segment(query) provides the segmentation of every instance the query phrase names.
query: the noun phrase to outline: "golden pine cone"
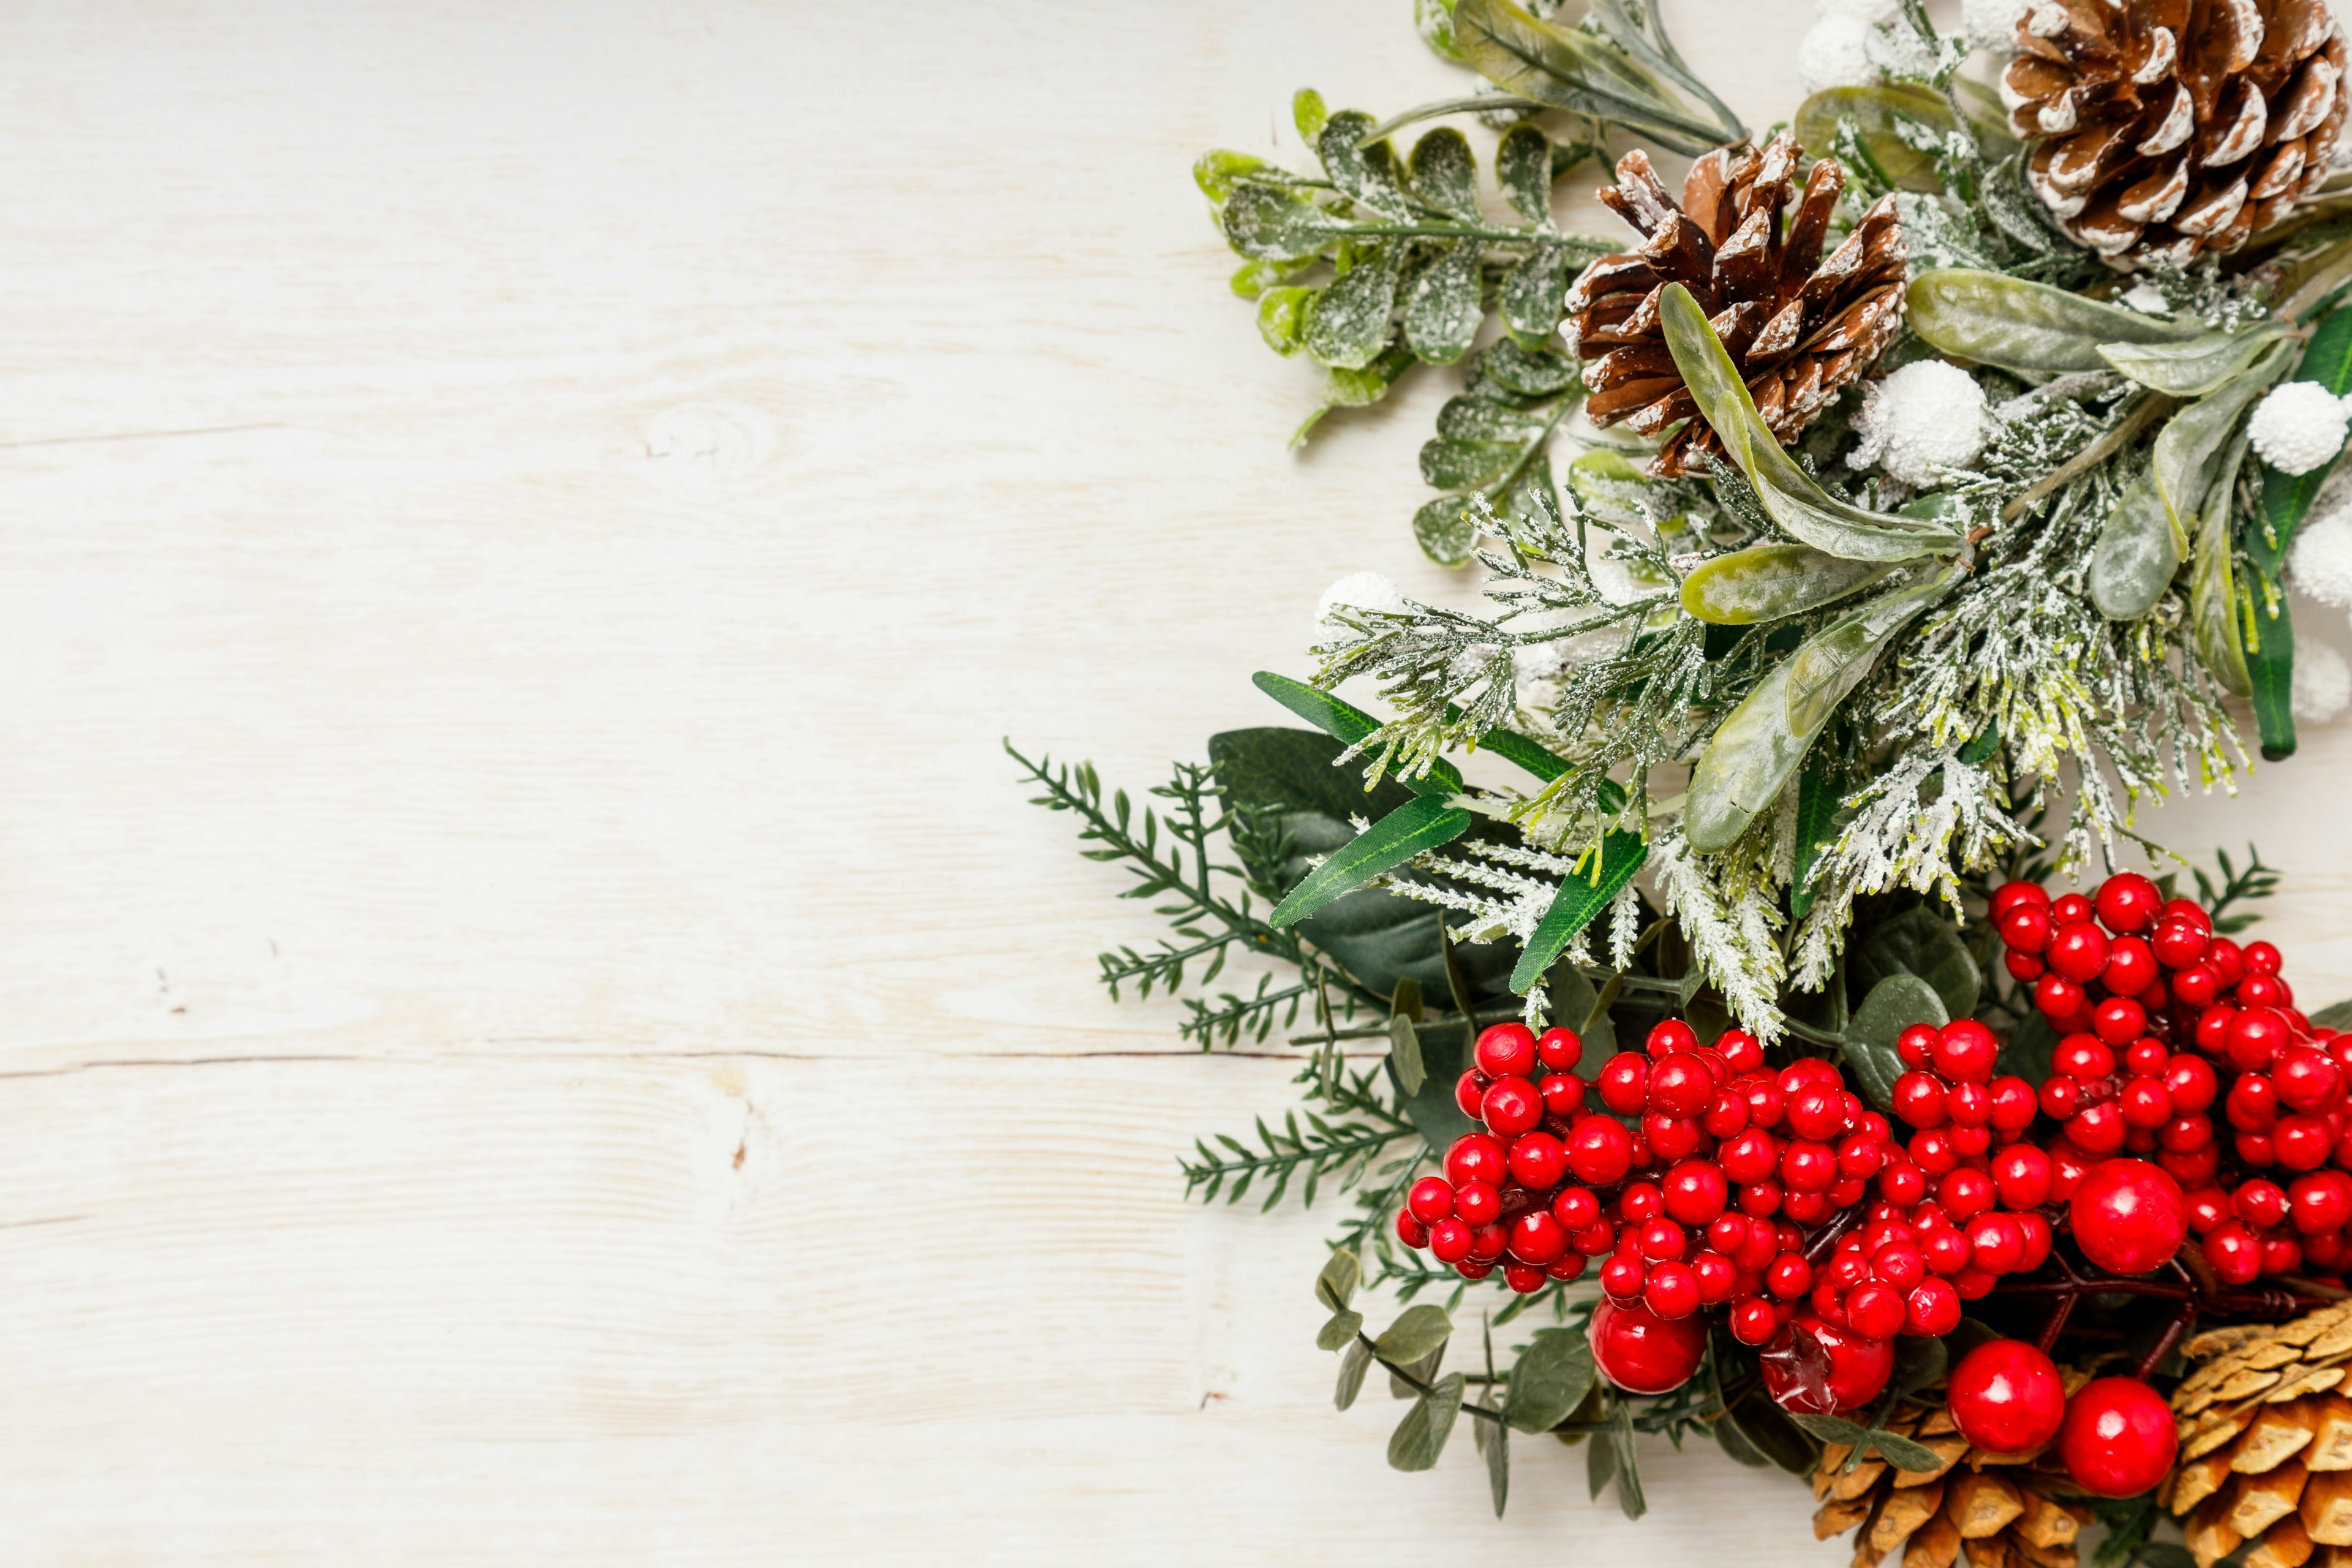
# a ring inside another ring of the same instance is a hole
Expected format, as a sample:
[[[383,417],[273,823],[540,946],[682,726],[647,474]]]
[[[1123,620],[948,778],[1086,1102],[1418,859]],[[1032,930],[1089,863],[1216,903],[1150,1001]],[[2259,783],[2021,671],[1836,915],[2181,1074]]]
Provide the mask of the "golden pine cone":
[[[2126,266],[2160,258],[2183,267],[2203,251],[2230,252],[2278,222],[2326,174],[2346,115],[2346,44],[2326,0],[2038,0],[2017,25],[2018,54],[2001,79],[2012,128],[2035,144],[2028,180],[2066,234]]]
[[[2337,1390],[2352,1370],[2352,1302],[2278,1325],[2242,1325],[2209,1331],[2182,1347],[2189,1361],[2201,1363],[2172,1398],[2182,1445],[2179,1462],[2158,1497],[2174,1514],[2187,1516],[2184,1530],[2192,1555],[2205,1568],[2252,1539],[2259,1542],[2245,1559],[2251,1568],[2352,1568],[2352,1401]]]
[[[2063,1471],[2037,1467],[2040,1455],[1990,1455],[1959,1437],[1937,1389],[1925,1395],[1931,1405],[1889,1421],[1889,1430],[1912,1437],[1936,1454],[1940,1463],[1932,1471],[1899,1471],[1875,1455],[1847,1471],[1848,1447],[1828,1444],[1813,1480],[1814,1494],[1823,1501],[1813,1521],[1817,1540],[1857,1528],[1853,1568],[1871,1568],[1899,1549],[1903,1568],[1956,1568],[1964,1552],[1969,1568],[2076,1568],[2075,1538],[2094,1516],[2090,1509],[2057,1495],[2066,1481]],[[2069,1392],[2085,1380],[2085,1374],[2068,1374]]]
[[[1660,296],[1666,283],[1684,283],[1708,314],[1772,435],[1784,443],[1801,431],[1879,355],[1898,327],[1904,309],[1905,250],[1891,195],[1875,205],[1824,260],[1827,227],[1843,186],[1843,174],[1831,160],[1813,164],[1792,217],[1783,223],[1801,155],[1785,132],[1759,152],[1746,143],[1708,153],[1693,163],[1679,205],[1658,181],[1644,153],[1630,152],[1617,164],[1618,184],[1597,194],[1645,238],[1643,246],[1591,263],[1566,299],[1588,393],[1586,415],[1596,426],[1623,422],[1643,436],[1656,436],[1678,420],[1688,420],[1647,465],[1654,478],[1704,474],[1706,456],[1723,449],[1677,372],[1659,322]]]

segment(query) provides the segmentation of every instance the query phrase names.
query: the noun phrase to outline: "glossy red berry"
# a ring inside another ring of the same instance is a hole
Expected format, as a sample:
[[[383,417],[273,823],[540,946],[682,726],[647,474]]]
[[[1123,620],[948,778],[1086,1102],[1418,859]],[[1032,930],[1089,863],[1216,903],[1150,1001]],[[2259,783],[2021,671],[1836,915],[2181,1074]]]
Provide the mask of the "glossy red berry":
[[[1580,1183],[1596,1187],[1610,1186],[1622,1180],[1633,1165],[1633,1138],[1622,1124],[1608,1117],[1593,1116],[1575,1125],[1568,1141],[1568,1166]]]
[[[2121,937],[2111,942],[2108,961],[2101,980],[2111,994],[2120,996],[2140,996],[2160,979],[2161,970],[2148,942],[2137,937]]]
[[[1475,1228],[1494,1223],[1501,1215],[1501,1203],[1499,1188],[1485,1181],[1475,1179],[1457,1184],[1454,1203],[1455,1215]]]
[[[1737,1076],[1755,1071],[1762,1067],[1764,1058],[1761,1045],[1755,1036],[1740,1029],[1730,1029],[1717,1038],[1715,1047],[1722,1056],[1727,1068]]]
[[[1730,1311],[1729,1325],[1733,1337],[1744,1344],[1760,1346],[1768,1342],[1778,1331],[1780,1325],[1779,1315],[1769,1302],[1761,1299],[1751,1299],[1738,1304]]]
[[[1989,912],[1996,921],[2020,904],[2032,904],[2047,908],[2051,900],[2047,892],[2040,885],[2021,880],[2013,880],[2003,884],[1993,891],[1989,901]]]
[[[1511,1174],[1527,1188],[1548,1193],[1563,1180],[1568,1168],[1567,1146],[1559,1139],[1545,1131],[1530,1131],[1514,1140],[1508,1149],[1507,1163]]]
[[[2096,915],[2108,929],[2118,933],[2137,932],[2154,927],[2163,908],[2162,893],[2152,880],[2138,873],[2126,872],[2110,877],[2098,889],[2094,901]]]
[[[2217,978],[2211,971],[2200,965],[2193,964],[2176,973],[2170,984],[2170,993],[2177,1000],[2193,1006],[2201,1007],[2213,1002],[2221,991]]]
[[[2159,963],[2170,970],[2184,971],[2202,962],[2209,950],[2209,934],[2193,922],[2175,918],[2168,918],[2160,921],[2150,939],[2149,944]]]
[[[2242,961],[2249,974],[2275,975],[2281,973],[2283,963],[2282,955],[2274,945],[2263,941],[2255,941],[2245,945],[2242,951]]]
[[[1418,1180],[1408,1192],[1406,1207],[1412,1215],[1425,1225],[1433,1225],[1454,1215],[1454,1188],[1443,1179],[1433,1176]]]
[[[2035,984],[2034,1000],[2037,1010],[2053,1020],[2070,1019],[2083,1010],[2086,998],[2083,986],[2057,973],[2045,973]]]
[[[1927,1186],[1927,1173],[1907,1161],[1889,1163],[1881,1172],[1878,1178],[1879,1191],[1887,1201],[1906,1207],[1920,1201],[1925,1195]]]
[[[1786,1300],[1794,1300],[1804,1295],[1812,1286],[1814,1270],[1802,1256],[1794,1252],[1783,1252],[1773,1260],[1765,1274],[1765,1286],[1774,1295]]]
[[[2229,1023],[2225,1046],[2231,1061],[2242,1071],[2259,1071],[2267,1068],[2293,1037],[2285,1019],[2273,1009],[2257,1008],[2237,1013]]]
[[[1554,1216],[1570,1232],[1582,1232],[1600,1221],[1601,1212],[1598,1199],[1590,1190],[1580,1186],[1569,1186],[1561,1189],[1553,1200],[1551,1207]]]
[[[1692,1159],[1680,1162],[1668,1172],[1663,1184],[1665,1214],[1685,1226],[1708,1226],[1723,1215],[1729,1199],[1729,1185],[1722,1168],[1711,1161]]]
[[[1700,1306],[1700,1287],[1692,1267],[1680,1261],[1660,1261],[1651,1266],[1643,1293],[1644,1304],[1660,1318],[1670,1321],[1689,1318]]]
[[[1486,1075],[1474,1068],[1465,1071],[1457,1080],[1455,1088],[1455,1102],[1465,1116],[1475,1121],[1480,1117],[1483,1095],[1492,1080]]]
[[[1760,1129],[1751,1128],[1723,1143],[1717,1153],[1727,1177],[1737,1183],[1748,1184],[1767,1180],[1778,1169],[1779,1154],[1773,1137]]]
[[[2066,1123],[2066,1131],[2070,1141],[2086,1152],[2095,1155],[2112,1154],[2123,1147],[2127,1131],[2117,1105],[2110,1100],[2087,1105]]]
[[[1917,1335],[1941,1337],[1956,1330],[1964,1310],[1958,1294],[1945,1279],[1930,1276],[1910,1289],[1906,1297],[1906,1331]]]
[[[2336,1140],[2326,1121],[2305,1114],[2283,1115],[2270,1134],[2277,1164],[2294,1171],[2314,1171],[2326,1163]]]
[[[2056,1436],[2065,1418],[2067,1405],[2062,1378],[2051,1358],[2034,1346],[2020,1340],[1996,1340],[1979,1345],[1964,1355],[1952,1370],[1947,1395],[1948,1411],[1960,1435],[1980,1448],[1998,1454],[2013,1454],[2039,1448]]]
[[[2091,921],[2095,917],[2095,910],[2090,900],[2080,892],[2067,892],[2053,899],[2051,907],[2053,919],[2061,925]]]
[[[2053,1069],[2080,1082],[2089,1082],[2112,1076],[2115,1065],[2113,1049],[2105,1042],[2090,1033],[2067,1036],[2053,1047],[2052,1060]]]
[[[1669,1018],[1661,1021],[1651,1028],[1645,1042],[1648,1053],[1654,1058],[1695,1052],[1698,1047],[1697,1037],[1685,1020]]]
[[[1493,1025],[1479,1034],[1473,1054],[1476,1067],[1492,1078],[1514,1077],[1531,1078],[1538,1061],[1537,1042],[1534,1033],[1523,1024],[1514,1022]]]
[[[1538,1081],[1537,1089],[1548,1116],[1572,1122],[1583,1109],[1588,1086],[1583,1079],[1570,1074],[1555,1072],[1548,1074]]]
[[[1889,1285],[1874,1283],[1863,1285],[1850,1292],[1843,1304],[1844,1316],[1853,1331],[1873,1340],[1888,1340],[1902,1330],[1906,1318],[1906,1301],[1903,1294]]]
[[[1427,1246],[1430,1238],[1429,1226],[1415,1217],[1409,1209],[1400,1209],[1395,1218],[1395,1227],[1398,1237],[1406,1246],[1416,1249]]]
[[[1898,1059],[1906,1069],[1926,1069],[1931,1067],[1934,1048],[1938,1037],[1938,1030],[1934,1026],[1924,1023],[1908,1026],[1900,1032],[1895,1042],[1895,1052]]]
[[[2002,1206],[2013,1211],[2034,1209],[2049,1199],[2053,1175],[2053,1163],[2044,1150],[2029,1143],[2021,1142],[2008,1146],[1991,1158],[1990,1174]]]
[[[2147,1013],[2140,1004],[2127,996],[2111,995],[2096,1005],[2093,1011],[2093,1030],[2098,1038],[2112,1047],[2125,1046],[2141,1037],[2147,1026]]]
[[[2070,1225],[2077,1243],[2089,1261],[2116,1274],[2136,1275],[2150,1272],[2174,1255],[2186,1237],[2186,1214],[2182,1193],[2176,1180],[2157,1165],[2140,1160],[2116,1159],[2095,1166],[2074,1190],[2070,1204]]]
[[[2021,904],[2012,909],[1998,921],[1998,928],[2005,946],[2016,952],[2039,956],[2050,946],[2056,926],[2047,908],[2031,904]]]
[[[1696,1371],[1705,1351],[1706,1321],[1696,1315],[1670,1321],[1643,1307],[1604,1300],[1595,1307],[1587,1334],[1596,1368],[1613,1384],[1626,1392],[1640,1394],[1661,1394],[1683,1384]]]
[[[2095,926],[2086,921],[2059,925],[2043,957],[2053,973],[2080,984],[2096,979],[2104,969],[2109,954],[2108,938]]]
[[[2135,1497],[2158,1486],[2171,1469],[2179,1447],[2173,1414],[2164,1397],[2138,1379],[2111,1376],[2094,1379],[2069,1399],[2057,1438],[2057,1451],[2076,1484],[2095,1495],[2110,1498]]]
[[[2268,1007],[2284,1009],[2292,1004],[2292,991],[2284,981],[2274,976],[2251,974],[2236,986],[2234,995],[2241,1005],[2250,1007]]]
[[[1483,1181],[1498,1187],[1507,1176],[1506,1149],[1500,1141],[1486,1133],[1469,1133],[1457,1140],[1449,1150],[1444,1163],[1446,1178],[1457,1188],[1468,1181]]]
[[[1713,1078],[1696,1054],[1676,1054],[1657,1059],[1650,1070],[1647,1086],[1647,1102],[1649,1110],[1676,1119],[1696,1117],[1710,1104],[1717,1090]]]
[[[2217,1226],[2203,1237],[2199,1247],[2219,1279],[2229,1284],[2246,1284],[2262,1272],[2261,1242],[2244,1223],[2232,1219]]]
[[[1603,1105],[1618,1115],[1640,1113],[1646,1106],[1649,1064],[1642,1056],[1632,1052],[1620,1052],[1602,1065],[1596,1084],[1596,1091]]]
[[[1548,1210],[1538,1209],[1519,1215],[1509,1226],[1509,1254],[1521,1262],[1540,1268],[1550,1267],[1569,1252],[1570,1233]]]
[[[2289,1215],[2296,1231],[2307,1237],[2340,1230],[2352,1221],[2352,1179],[2340,1171],[2329,1171],[2297,1177],[2288,1189]]]
[[[1488,1088],[1481,1101],[1481,1117],[1491,1131],[1509,1138],[1531,1131],[1540,1123],[1544,1113],[1543,1103],[1533,1084],[1524,1078],[1511,1077],[1496,1079]]]
[[[1544,1032],[1536,1041],[1538,1060],[1546,1068],[1559,1073],[1571,1073],[1581,1059],[1582,1047],[1580,1037],[1575,1031],[1563,1027],[1553,1027]]]
[[[1450,1265],[1462,1262],[1470,1256],[1473,1234],[1472,1227],[1459,1219],[1448,1219],[1431,1226],[1429,1232],[1429,1248],[1437,1260]]]
[[[1982,1084],[1990,1079],[1999,1051],[1998,1041],[1988,1026],[1974,1019],[1958,1019],[1943,1026],[1932,1052],[1935,1069],[1945,1078],[1958,1084]]]
[[[2268,1073],[2282,1101],[2300,1111],[2314,1112],[2326,1109],[2342,1096],[2343,1078],[2337,1064],[2323,1050],[2306,1045],[2290,1044],[2279,1052]]]
[[[1942,1080],[1929,1070],[1914,1070],[1900,1075],[1892,1089],[1893,1114],[1913,1128],[1926,1129],[1939,1126],[1948,1119],[1948,1089]]]
[[[1608,1297],[1619,1302],[1638,1300],[1646,1282],[1647,1267],[1638,1255],[1621,1251],[1611,1256],[1601,1264],[1598,1276],[1601,1286]]]
[[[1826,1323],[1817,1313],[1800,1311],[1759,1359],[1766,1390],[1784,1408],[1801,1413],[1832,1415],[1856,1410],[1882,1393],[1894,1369],[1894,1348],[1890,1339],[1870,1337]]]

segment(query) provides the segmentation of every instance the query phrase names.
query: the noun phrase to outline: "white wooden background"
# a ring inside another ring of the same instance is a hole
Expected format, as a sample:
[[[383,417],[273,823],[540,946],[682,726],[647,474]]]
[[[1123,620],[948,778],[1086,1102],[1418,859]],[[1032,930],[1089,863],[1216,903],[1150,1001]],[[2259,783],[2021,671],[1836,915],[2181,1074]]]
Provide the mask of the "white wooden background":
[[[997,738],[1081,755],[1136,786],[1218,728],[1273,721],[1248,672],[1297,668],[1315,595],[1347,570],[1383,569],[1425,597],[1462,594],[1412,548],[1412,460],[1444,377],[1286,455],[1314,377],[1260,349],[1186,168],[1206,145],[1287,151],[1291,89],[1385,111],[1456,85],[1410,35],[1404,0],[529,4],[82,1],[0,8],[0,1562],[29,1564],[1426,1562],[1444,1552],[1567,1549],[1569,1561],[1820,1563],[1801,1488],[1661,1448],[1642,1527],[1581,1500],[1581,1456],[1522,1442],[1510,1520],[1492,1523],[1466,1436],[1424,1478],[1385,1469],[1386,1398],[1333,1414],[1307,1283],[1325,1215],[1188,1208],[1173,1164],[1192,1137],[1287,1101],[1287,1059],[1186,1051],[1167,1006],[1107,1004],[1089,955],[1150,924],[1024,795]],[[2294,878],[2276,910],[2308,993],[2352,994],[2343,728],[2228,806],[2196,803],[2155,823],[2184,847],[2255,837]],[[1668,5],[1698,65],[1759,124],[1789,111],[1803,0]]]

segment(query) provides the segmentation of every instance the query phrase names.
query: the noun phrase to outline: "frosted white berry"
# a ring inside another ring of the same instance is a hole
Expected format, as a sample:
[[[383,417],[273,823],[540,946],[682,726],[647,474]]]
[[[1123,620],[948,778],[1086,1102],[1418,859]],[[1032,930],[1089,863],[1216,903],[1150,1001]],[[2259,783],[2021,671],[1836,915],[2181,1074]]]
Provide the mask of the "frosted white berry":
[[[1797,63],[1801,86],[1808,94],[1833,88],[1877,85],[1883,79],[1883,73],[1871,56],[1869,45],[1874,30],[1873,23],[1856,16],[1824,15],[1806,34],[1799,45]]]
[[[1971,46],[2005,54],[2015,53],[2015,26],[2027,9],[2027,0],[1962,0],[1961,28]]]
[[[2305,639],[2295,648],[2290,701],[2294,719],[2305,724],[2325,724],[2336,719],[2352,702],[2352,671],[2342,656],[2327,645]]]
[[[2352,510],[2336,510],[2308,520],[2300,530],[2288,561],[2294,585],[2307,595],[2340,608],[2352,608]]]
[[[1917,487],[1934,482],[1945,469],[1966,468],[1977,460],[1984,447],[1987,404],[1982,389],[1968,373],[1942,361],[1924,360],[1902,367],[1883,379],[1867,384],[1854,426],[1862,440],[1846,460],[1853,468],[1879,467],[1891,478]]]
[[[2248,424],[2248,435],[2254,450],[2273,468],[2291,476],[2309,472],[2333,458],[2343,446],[2352,417],[2342,400],[2315,382],[2297,381],[2276,386],[2257,405]]]
[[[1391,578],[1374,572],[1360,572],[1339,579],[1326,589],[1318,605],[1315,632],[1318,640],[1339,629],[1330,620],[1333,611],[1341,606],[1402,613],[1408,606],[1402,590]]]

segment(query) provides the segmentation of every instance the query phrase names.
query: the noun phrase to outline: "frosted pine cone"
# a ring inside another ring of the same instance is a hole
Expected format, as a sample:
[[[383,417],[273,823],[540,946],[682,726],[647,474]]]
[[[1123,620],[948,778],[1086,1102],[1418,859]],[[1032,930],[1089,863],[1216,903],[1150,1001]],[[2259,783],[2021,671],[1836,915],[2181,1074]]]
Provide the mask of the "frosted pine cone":
[[[1822,258],[1828,222],[1843,190],[1843,175],[1828,159],[1813,164],[1793,215],[1783,223],[1800,157],[1794,140],[1784,132],[1759,153],[1746,144],[1710,152],[1693,163],[1678,206],[1638,150],[1625,154],[1617,166],[1618,184],[1598,195],[1645,237],[1640,248],[1595,260],[1576,280],[1566,300],[1588,388],[1587,416],[1596,426],[1623,422],[1647,437],[1688,419],[1647,465],[1654,478],[1705,473],[1706,455],[1722,449],[1674,364],[1659,321],[1660,294],[1667,282],[1684,283],[1706,312],[1772,434],[1785,443],[1875,361],[1898,327],[1904,308],[1905,249],[1891,195],[1874,205],[1834,252]]]
[[[2028,170],[2032,184],[2068,234],[2089,247],[2126,265],[2160,257],[2183,266],[2203,251],[2230,252],[2281,220],[2326,174],[2346,115],[2346,43],[2326,0],[2038,0],[2017,25],[2018,56],[2001,79],[2013,129],[2036,144]]]

